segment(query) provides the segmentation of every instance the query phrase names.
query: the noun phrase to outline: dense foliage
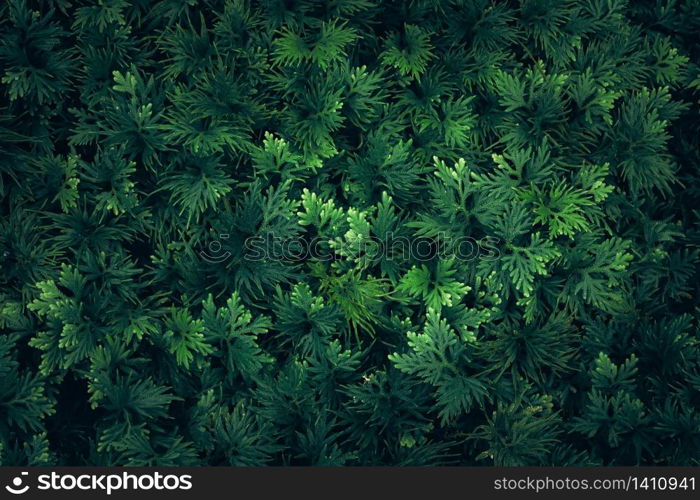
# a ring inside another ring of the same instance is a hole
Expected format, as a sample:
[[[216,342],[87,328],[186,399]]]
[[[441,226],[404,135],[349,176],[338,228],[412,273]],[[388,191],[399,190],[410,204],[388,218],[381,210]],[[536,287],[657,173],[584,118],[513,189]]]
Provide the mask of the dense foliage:
[[[0,5],[0,457],[1,465],[440,465],[561,465],[700,464],[699,250],[700,238],[700,43],[700,3],[696,0],[412,0],[4,0]]]

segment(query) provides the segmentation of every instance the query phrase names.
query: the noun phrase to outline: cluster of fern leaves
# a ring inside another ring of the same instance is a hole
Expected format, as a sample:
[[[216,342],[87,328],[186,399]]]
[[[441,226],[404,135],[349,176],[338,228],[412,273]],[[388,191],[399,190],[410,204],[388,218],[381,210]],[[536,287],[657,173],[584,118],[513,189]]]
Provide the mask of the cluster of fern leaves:
[[[700,464],[700,209],[700,3],[694,0],[7,0],[0,3],[0,464],[5,465],[565,465]],[[264,252],[251,256],[250,241],[259,243]]]

